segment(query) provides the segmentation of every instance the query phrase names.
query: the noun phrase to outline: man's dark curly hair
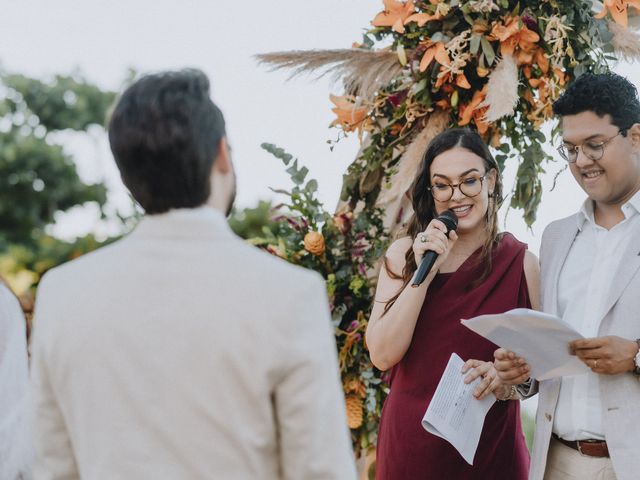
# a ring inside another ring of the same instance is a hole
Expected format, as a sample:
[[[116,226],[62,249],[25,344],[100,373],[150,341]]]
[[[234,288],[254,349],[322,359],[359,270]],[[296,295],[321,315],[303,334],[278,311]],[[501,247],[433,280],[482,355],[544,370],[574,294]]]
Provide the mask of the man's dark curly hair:
[[[594,74],[588,73],[577,78],[553,105],[553,110],[556,115],[562,116],[575,115],[587,111],[592,111],[600,117],[610,114],[612,123],[618,127],[624,134],[634,124],[640,122],[640,103],[636,87],[625,78],[614,73]]]
[[[225,134],[225,123],[222,113],[210,98],[210,86],[208,78],[202,71],[195,69],[187,69],[179,71],[162,72],[145,76],[139,79],[122,94],[114,110],[109,123],[109,139],[111,148],[125,184],[148,214],[157,214],[179,208],[195,208],[205,203],[210,195],[210,178],[212,166],[216,158],[220,141]]]

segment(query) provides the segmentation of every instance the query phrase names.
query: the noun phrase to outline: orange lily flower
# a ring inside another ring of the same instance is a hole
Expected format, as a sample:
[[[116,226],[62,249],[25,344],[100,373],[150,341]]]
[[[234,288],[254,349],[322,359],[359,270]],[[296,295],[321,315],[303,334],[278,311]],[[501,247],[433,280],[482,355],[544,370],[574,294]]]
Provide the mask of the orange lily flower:
[[[435,104],[439,107],[444,110],[450,110],[452,107],[452,101],[453,103],[452,97],[455,92],[455,88],[450,84],[445,84],[440,90],[444,96],[441,100],[436,101]]]
[[[419,70],[422,72],[426,70],[435,58],[439,64],[447,67],[451,65],[451,61],[443,42],[436,42],[429,45],[422,58],[420,63]],[[438,76],[435,87],[437,89],[447,82],[451,81],[452,73],[448,71],[446,72],[441,72]],[[461,73],[456,76],[455,84],[460,87],[466,89],[470,89],[471,86],[464,74]]]
[[[538,98],[533,100],[532,105],[535,109],[527,115],[527,119],[533,121],[536,126],[540,125],[546,120],[553,117],[552,105],[557,95],[557,90],[554,90],[553,82],[547,77],[535,79],[529,79],[529,83],[533,88],[537,89]]]
[[[640,12],[640,0],[604,0],[602,11],[595,15],[595,18],[600,19],[604,18],[609,11],[614,21],[622,26],[627,27],[628,23],[628,8],[633,7]]]
[[[469,124],[473,120],[477,127],[479,135],[483,135],[489,130],[489,124],[483,119],[489,106],[480,106],[485,100],[487,92],[487,85],[481,90],[476,91],[473,96],[471,101],[466,105],[460,106],[459,116],[460,120],[458,121],[459,126],[464,126]]]
[[[440,14],[436,13],[435,14],[419,13],[414,13],[405,20],[404,23],[405,25],[412,22],[416,22],[419,27],[423,27],[426,23],[432,20],[439,20],[442,18]]]
[[[443,42],[436,42],[429,45],[422,58],[418,69],[422,72],[426,70],[432,62],[434,58],[442,65],[447,65],[450,63],[450,59],[446,51],[445,46]]]
[[[440,72],[435,85],[434,88],[437,89],[444,85],[446,83],[451,81],[452,77],[452,73],[448,71],[446,72]],[[459,87],[465,89],[470,89],[471,87],[469,82],[464,73],[456,74],[455,84]]]
[[[335,107],[331,110],[338,116],[331,124],[331,126],[340,125],[345,132],[350,132],[362,127],[367,117],[367,107],[365,106],[356,107],[355,101],[355,97],[349,95],[339,96],[330,95],[330,100],[334,103]]]
[[[468,80],[464,74],[461,74],[456,76],[456,85],[462,88],[466,89],[470,89],[471,87],[470,82],[469,84]]]
[[[528,119],[533,122],[535,127],[538,128],[547,120],[553,117],[553,111],[552,106],[554,98],[551,83],[545,78],[538,79],[530,79],[529,82],[531,86],[537,89],[538,99],[534,98],[532,93],[525,95],[525,99],[530,103],[533,108],[527,116]]]
[[[415,6],[412,0],[408,0],[404,2],[397,0],[383,0],[384,6],[384,11],[378,13],[372,22],[372,25],[378,27],[392,27],[392,30],[400,33],[404,33],[404,23],[415,11]]]
[[[545,74],[547,74],[549,69],[549,61],[545,53],[543,48],[539,47],[536,51],[534,56],[536,64],[540,67],[541,71]]]
[[[565,85],[568,79],[567,75],[559,68],[555,67],[553,70],[556,78],[557,80],[558,85],[562,86],[566,86]]]
[[[524,52],[531,52],[535,49],[535,45],[540,39],[539,35],[535,32],[528,29],[526,25],[522,22],[519,17],[510,17],[505,24],[495,24],[492,30],[492,36],[500,41],[500,52],[504,55],[513,55],[516,48]]]
[[[526,89],[523,95],[521,96],[532,106],[534,106],[535,102],[532,91],[530,89]]]

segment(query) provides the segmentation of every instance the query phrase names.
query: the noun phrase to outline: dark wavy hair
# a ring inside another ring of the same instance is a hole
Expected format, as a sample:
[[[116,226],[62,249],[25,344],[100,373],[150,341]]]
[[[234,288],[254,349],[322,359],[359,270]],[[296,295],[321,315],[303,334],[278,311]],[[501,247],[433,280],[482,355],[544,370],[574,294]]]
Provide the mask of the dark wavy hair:
[[[456,147],[464,148],[482,158],[486,171],[496,170],[496,180],[493,192],[489,199],[489,206],[486,216],[486,225],[487,235],[479,262],[485,268],[480,276],[470,287],[474,288],[482,283],[491,272],[492,264],[491,254],[494,246],[499,239],[497,214],[503,200],[502,193],[503,188],[500,171],[497,163],[483,140],[476,132],[466,128],[454,128],[442,132],[431,141],[426,150],[412,187],[412,203],[414,212],[404,233],[412,239],[425,230],[429,223],[437,216],[433,197],[429,188],[431,184],[430,167],[437,156]],[[417,267],[412,246],[405,253],[405,265],[401,274],[392,271],[385,258],[384,267],[391,278],[403,280],[403,286],[396,295],[386,302],[384,313],[390,308],[410,281]]]
[[[175,208],[193,208],[204,204],[210,196],[210,176],[221,138],[225,135],[225,123],[222,113],[210,98],[209,80],[201,70],[187,69],[181,71],[165,72],[144,76],[128,88],[121,96],[111,116],[108,129],[110,145],[124,182],[134,197],[149,214],[162,213]]]
[[[636,87],[625,78],[614,73],[593,74],[587,73],[579,77],[569,85],[567,89],[553,105],[553,110],[556,115],[562,116],[575,115],[590,110],[600,117],[610,115],[612,123],[625,135],[628,129],[634,124],[640,122],[640,103]]]

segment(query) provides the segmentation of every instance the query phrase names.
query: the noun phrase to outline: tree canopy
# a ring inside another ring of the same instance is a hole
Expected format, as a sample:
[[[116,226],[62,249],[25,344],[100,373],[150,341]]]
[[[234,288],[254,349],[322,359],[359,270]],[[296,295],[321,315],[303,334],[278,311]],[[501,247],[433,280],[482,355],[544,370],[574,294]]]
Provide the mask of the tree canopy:
[[[11,257],[11,261],[0,261],[0,272],[10,276],[20,271],[23,279],[25,269],[30,272],[34,284],[46,269],[84,251],[95,248],[98,243],[90,236],[72,243],[65,242],[49,237],[44,229],[54,222],[55,213],[94,201],[102,210],[107,198],[105,184],[87,184],[79,177],[74,159],[53,137],[56,132],[66,131],[85,132],[93,125],[104,126],[108,110],[115,98],[115,92],[102,90],[79,75],[57,75],[50,79],[42,80],[0,71],[0,153],[0,255]]]

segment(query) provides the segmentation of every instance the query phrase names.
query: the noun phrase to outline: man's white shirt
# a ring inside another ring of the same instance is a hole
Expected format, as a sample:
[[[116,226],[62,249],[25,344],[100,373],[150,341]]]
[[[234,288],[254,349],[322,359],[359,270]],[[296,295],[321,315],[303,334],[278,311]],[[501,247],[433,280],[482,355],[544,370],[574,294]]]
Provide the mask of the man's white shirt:
[[[603,311],[610,286],[619,266],[620,252],[624,252],[631,239],[630,233],[634,225],[640,221],[640,191],[621,207],[625,219],[609,230],[597,225],[595,221],[592,201],[587,199],[583,205],[578,216],[578,233],[560,273],[558,284],[558,314],[586,338],[597,337],[601,320],[607,312]],[[582,375],[563,377],[552,431],[566,440],[605,439],[600,396],[598,374],[590,372]]]

